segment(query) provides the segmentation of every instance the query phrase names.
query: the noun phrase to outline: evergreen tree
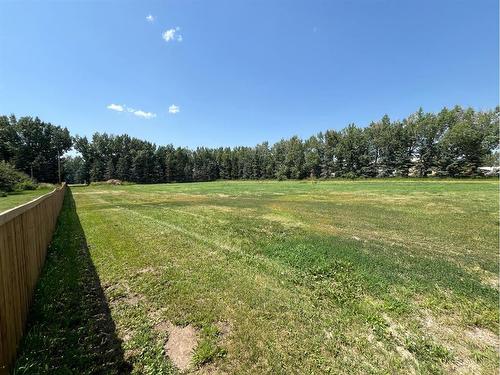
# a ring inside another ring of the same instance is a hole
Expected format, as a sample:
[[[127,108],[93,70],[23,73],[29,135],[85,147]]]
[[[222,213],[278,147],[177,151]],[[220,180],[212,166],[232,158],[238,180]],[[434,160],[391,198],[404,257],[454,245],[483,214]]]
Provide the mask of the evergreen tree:
[[[488,165],[495,162],[493,152],[498,152],[499,120],[499,108],[489,111],[478,111],[457,107],[450,110],[445,108],[436,114],[426,113],[421,109],[405,119],[393,121],[386,115],[366,128],[361,128],[352,124],[340,131],[328,130],[302,141],[298,136],[280,140],[271,146],[266,142],[253,147],[215,148],[198,147],[195,151],[171,145],[157,147],[153,144],[127,135],[109,135],[105,133],[95,133],[90,141],[85,137],[71,138],[67,129],[29,117],[0,116],[0,159],[15,165],[19,169],[41,181],[58,181],[58,162],[61,156],[74,145],[75,150],[81,154],[80,158],[64,157],[63,173],[72,181],[100,181],[113,178],[144,183],[207,181],[219,179],[287,179],[347,177],[406,176],[410,175],[469,176],[480,174],[479,167],[484,163]]]

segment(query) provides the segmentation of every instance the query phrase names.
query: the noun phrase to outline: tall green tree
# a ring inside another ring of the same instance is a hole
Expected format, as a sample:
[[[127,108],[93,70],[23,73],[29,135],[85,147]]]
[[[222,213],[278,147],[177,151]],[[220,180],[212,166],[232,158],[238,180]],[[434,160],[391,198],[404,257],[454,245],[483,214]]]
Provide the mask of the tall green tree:
[[[59,160],[72,146],[72,139],[67,128],[62,127],[43,122],[39,118],[23,117],[16,121],[12,116],[13,125],[18,139],[12,161],[15,165],[17,169],[22,171],[39,181],[46,182],[58,182]]]

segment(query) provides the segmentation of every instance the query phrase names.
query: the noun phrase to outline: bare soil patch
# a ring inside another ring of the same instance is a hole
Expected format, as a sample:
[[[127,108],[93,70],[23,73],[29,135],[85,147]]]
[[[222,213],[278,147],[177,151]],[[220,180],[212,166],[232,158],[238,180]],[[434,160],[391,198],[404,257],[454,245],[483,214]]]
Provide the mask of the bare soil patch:
[[[160,332],[168,332],[168,339],[165,345],[165,353],[179,370],[184,371],[188,370],[192,362],[193,353],[198,343],[198,330],[190,324],[184,327],[177,326],[168,321],[164,322],[161,322],[155,325],[155,329]]]
[[[486,329],[478,327],[474,327],[474,328],[467,331],[467,335],[475,342],[479,344],[490,346],[494,348],[498,348],[500,344],[499,337],[492,332]]]
[[[132,291],[128,284],[122,283],[123,284],[109,285],[105,285],[104,288],[109,296],[109,301],[111,305],[115,305],[119,304],[124,303],[128,305],[135,306],[139,304],[140,302],[145,301],[145,297],[143,295],[136,293]]]
[[[232,328],[230,323],[226,321],[220,321],[216,323],[216,326],[221,336],[224,337],[228,335],[231,332]]]

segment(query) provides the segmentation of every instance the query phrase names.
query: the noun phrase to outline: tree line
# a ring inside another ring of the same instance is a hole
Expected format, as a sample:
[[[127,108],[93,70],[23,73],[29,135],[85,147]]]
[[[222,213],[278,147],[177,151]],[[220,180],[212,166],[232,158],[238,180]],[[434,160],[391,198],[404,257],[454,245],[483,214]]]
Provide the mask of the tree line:
[[[485,165],[498,165],[499,107],[484,112],[458,106],[452,109],[443,108],[439,113],[425,113],[422,109],[402,120],[391,121],[387,115],[366,127],[361,127],[351,124],[341,130],[327,130],[304,140],[296,136],[271,144],[264,142],[253,147],[227,147],[213,148],[199,147],[194,150],[170,145],[158,147],[153,143],[124,135],[109,135],[105,133],[96,133],[90,138],[77,136],[71,139],[74,149],[81,155],[64,159],[64,175],[68,182],[87,182],[114,179],[142,183],[205,181],[221,179],[291,179],[343,177],[347,178],[366,177],[414,176],[419,177],[433,176],[450,177],[476,176],[481,173],[478,167]],[[37,153],[32,151],[23,162],[19,162],[21,153],[14,152],[14,161],[26,172],[30,165],[34,165],[36,177],[40,176],[38,166],[32,157]],[[57,136],[57,141],[45,150],[52,158],[69,143],[62,143]],[[7,121],[6,128],[17,128],[21,122],[41,122],[37,119],[23,118],[18,121]],[[0,156],[3,149],[2,145],[5,121],[0,121]],[[53,166],[49,174],[53,177]],[[58,128],[65,134],[66,129]],[[42,160],[50,160],[49,155]]]
[[[18,119],[13,115],[9,116],[0,116],[0,160],[9,163],[19,171],[23,172],[35,180],[43,182],[57,182],[59,178],[59,162],[62,156],[72,148],[73,140],[67,128],[65,128],[41,121],[39,118],[26,117],[22,117]]]

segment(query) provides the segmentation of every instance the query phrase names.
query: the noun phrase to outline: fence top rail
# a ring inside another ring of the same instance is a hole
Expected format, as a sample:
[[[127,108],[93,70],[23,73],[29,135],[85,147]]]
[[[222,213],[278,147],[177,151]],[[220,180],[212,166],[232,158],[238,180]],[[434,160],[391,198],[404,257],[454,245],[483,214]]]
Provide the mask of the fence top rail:
[[[44,201],[46,199],[55,194],[66,187],[66,182],[64,182],[61,187],[57,187],[53,190],[28,202],[15,207],[1,213],[0,214],[0,226],[8,222],[14,218],[20,215]]]

